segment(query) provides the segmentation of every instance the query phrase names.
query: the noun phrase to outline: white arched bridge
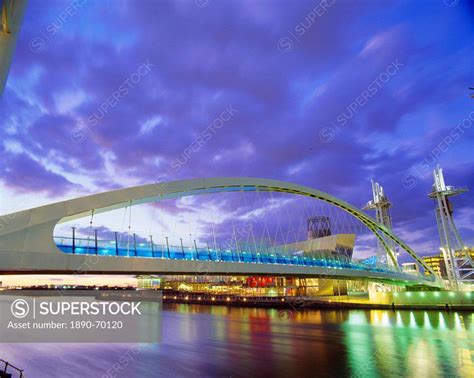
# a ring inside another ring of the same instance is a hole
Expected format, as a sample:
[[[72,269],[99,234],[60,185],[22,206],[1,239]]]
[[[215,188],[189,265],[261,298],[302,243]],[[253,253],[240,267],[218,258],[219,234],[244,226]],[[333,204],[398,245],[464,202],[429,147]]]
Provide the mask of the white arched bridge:
[[[330,195],[312,188],[281,181],[255,178],[212,178],[185,180],[146,185],[116,190],[78,198],[4,215],[0,224],[0,274],[69,274],[78,273],[101,274],[154,274],[259,275],[313,277],[341,279],[365,279],[370,281],[409,285],[421,284],[441,287],[442,283],[438,277],[410,247],[382,225],[355,207]],[[54,229],[59,224],[131,206],[170,199],[223,192],[258,192],[285,193],[320,200],[343,211],[359,221],[377,238],[379,245],[384,248],[392,262],[383,266],[367,265],[350,257],[338,258],[317,256],[304,250],[300,243],[271,246],[265,249],[252,251],[237,247],[235,251],[223,250],[216,246],[198,247],[195,241],[193,248],[175,247],[167,244],[154,244],[153,238],[147,243],[133,244],[132,249],[121,246],[118,240],[98,241],[96,236],[94,243],[84,248],[77,239],[55,241]],[[399,268],[394,247],[404,250],[420,267],[420,274],[403,273]]]

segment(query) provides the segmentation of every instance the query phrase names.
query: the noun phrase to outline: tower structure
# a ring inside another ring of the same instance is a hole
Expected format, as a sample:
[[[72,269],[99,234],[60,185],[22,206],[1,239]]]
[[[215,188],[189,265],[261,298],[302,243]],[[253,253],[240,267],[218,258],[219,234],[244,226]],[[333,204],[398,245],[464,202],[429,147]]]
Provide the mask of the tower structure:
[[[331,229],[330,218],[326,216],[314,216],[307,219],[307,228],[308,240],[327,236],[331,236]]]
[[[474,266],[470,255],[460,236],[453,219],[453,208],[449,198],[467,192],[468,188],[457,188],[453,186],[447,186],[445,183],[442,168],[438,165],[433,172],[434,184],[431,192],[428,196],[433,199],[436,207],[435,212],[441,245],[441,250],[444,259],[447,275],[451,288],[455,290],[459,289],[462,284],[474,283]]]
[[[389,209],[392,205],[385,194],[382,186],[373,180],[371,180],[373,199],[367,202],[365,206],[362,207],[363,210],[375,210],[376,216],[376,221],[387,228],[390,232],[392,229],[392,221]],[[381,265],[394,265],[392,258],[380,242],[378,242],[377,249],[377,263]],[[395,261],[397,260],[397,252],[394,243],[391,241],[387,241],[387,243]]]

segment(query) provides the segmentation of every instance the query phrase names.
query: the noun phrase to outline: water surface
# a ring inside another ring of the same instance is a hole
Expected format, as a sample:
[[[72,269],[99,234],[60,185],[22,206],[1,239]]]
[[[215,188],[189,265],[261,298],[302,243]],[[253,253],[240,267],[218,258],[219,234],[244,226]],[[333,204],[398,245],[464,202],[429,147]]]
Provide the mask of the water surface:
[[[363,377],[474,377],[474,314],[460,312],[361,310],[312,310],[300,311],[175,304],[165,305],[162,322],[163,330],[163,341],[157,345],[115,344],[0,344],[0,357],[25,369],[28,377],[233,377],[309,377],[313,376],[332,377],[348,376]]]

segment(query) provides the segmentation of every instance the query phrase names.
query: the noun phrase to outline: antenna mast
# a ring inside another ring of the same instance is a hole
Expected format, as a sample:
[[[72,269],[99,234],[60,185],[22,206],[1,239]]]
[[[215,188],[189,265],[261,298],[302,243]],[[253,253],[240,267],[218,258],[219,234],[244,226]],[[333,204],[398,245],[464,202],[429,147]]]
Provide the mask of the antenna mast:
[[[381,185],[373,180],[371,179],[373,199],[366,204],[362,209],[365,210],[375,210],[376,216],[376,221],[387,228],[390,232],[392,229],[392,221],[389,209],[392,205],[387,198]],[[394,265],[391,256],[389,256],[389,252],[384,249],[380,242],[378,242],[377,251],[377,261],[383,265]],[[388,241],[390,252],[393,256],[396,261],[397,259],[397,252],[393,242]]]
[[[441,245],[441,251],[443,255],[449,282],[452,289],[458,290],[461,283],[474,283],[474,267],[473,262],[466,247],[463,242],[454,222],[453,215],[453,208],[449,199],[451,197],[467,192],[468,188],[458,188],[446,185],[444,179],[442,168],[438,165],[433,172],[434,183],[432,191],[429,195],[436,203],[435,213]]]

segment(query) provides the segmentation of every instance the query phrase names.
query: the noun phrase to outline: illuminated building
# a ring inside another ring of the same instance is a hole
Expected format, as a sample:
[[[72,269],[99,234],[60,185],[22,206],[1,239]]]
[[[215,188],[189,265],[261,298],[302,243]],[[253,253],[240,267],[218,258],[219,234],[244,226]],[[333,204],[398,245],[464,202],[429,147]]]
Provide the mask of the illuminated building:
[[[403,263],[402,266],[403,273],[404,272],[417,275],[419,272],[418,265],[415,263]]]
[[[422,258],[425,263],[432,268],[434,272],[443,278],[447,278],[447,274],[446,269],[444,258],[442,253],[439,253],[439,254],[427,256],[423,256]],[[474,258],[474,248],[470,247],[468,250],[469,255],[473,258]],[[455,253],[459,254],[459,252]]]

